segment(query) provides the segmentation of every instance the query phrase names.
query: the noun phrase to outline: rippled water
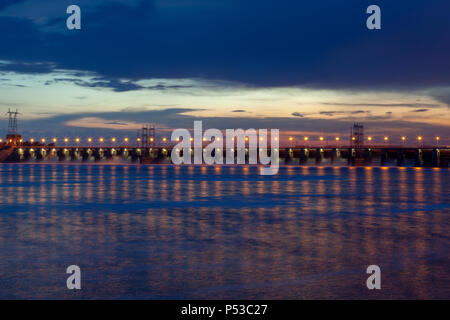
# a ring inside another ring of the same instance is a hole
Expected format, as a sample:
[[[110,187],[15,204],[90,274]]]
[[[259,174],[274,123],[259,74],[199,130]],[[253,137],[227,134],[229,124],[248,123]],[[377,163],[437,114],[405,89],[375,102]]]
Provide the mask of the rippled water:
[[[200,167],[93,165],[26,165],[0,165],[0,298],[172,298],[181,299],[262,298],[266,299],[347,298],[450,298],[450,223],[450,169],[411,168],[283,167],[277,176],[259,176],[257,167]],[[74,263],[82,268],[82,289],[78,291],[66,289],[66,267]],[[382,273],[382,289],[378,291],[366,289],[366,267],[372,264],[380,265]]]

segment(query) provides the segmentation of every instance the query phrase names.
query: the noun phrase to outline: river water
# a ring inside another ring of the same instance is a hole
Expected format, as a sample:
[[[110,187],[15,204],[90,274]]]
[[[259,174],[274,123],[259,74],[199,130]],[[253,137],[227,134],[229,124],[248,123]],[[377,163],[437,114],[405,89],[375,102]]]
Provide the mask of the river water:
[[[274,176],[259,176],[257,167],[225,166],[178,167],[167,165],[142,166],[133,165],[2,164],[0,168],[0,298],[17,299],[118,299],[307,299],[450,298],[450,168],[315,167],[285,166]],[[68,290],[66,286],[66,267],[77,264],[81,269],[82,290]],[[374,264],[381,267],[381,290],[368,290],[366,286],[366,267]]]

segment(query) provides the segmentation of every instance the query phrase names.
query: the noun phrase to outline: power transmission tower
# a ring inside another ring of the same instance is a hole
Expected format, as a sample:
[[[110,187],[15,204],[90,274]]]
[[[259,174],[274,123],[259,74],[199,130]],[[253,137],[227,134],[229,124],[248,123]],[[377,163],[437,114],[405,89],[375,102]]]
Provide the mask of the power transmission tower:
[[[360,123],[354,123],[353,127],[351,128],[350,137],[350,143],[353,148],[362,148],[364,143],[364,126]]]
[[[155,138],[155,127],[152,125],[150,125],[146,124],[148,125],[143,125],[141,130],[140,131],[140,142],[141,147],[145,147],[154,146]]]
[[[150,125],[152,126],[149,126],[149,133],[148,131],[149,136],[150,146],[152,146],[153,148],[155,141],[155,129],[154,125]]]
[[[8,112],[5,114],[8,114],[9,118],[8,125],[8,134],[16,134],[17,132],[17,116],[19,113],[17,109],[15,110],[17,111],[11,111],[11,109],[8,109]]]
[[[21,145],[23,141],[21,136],[18,132],[17,125],[17,117],[19,113],[17,109],[13,111],[9,108],[7,113],[5,113],[9,116],[8,125],[8,132],[6,138],[6,143],[10,145]]]
[[[148,147],[149,141],[149,129],[148,125],[144,125],[141,130],[141,146],[144,147]]]

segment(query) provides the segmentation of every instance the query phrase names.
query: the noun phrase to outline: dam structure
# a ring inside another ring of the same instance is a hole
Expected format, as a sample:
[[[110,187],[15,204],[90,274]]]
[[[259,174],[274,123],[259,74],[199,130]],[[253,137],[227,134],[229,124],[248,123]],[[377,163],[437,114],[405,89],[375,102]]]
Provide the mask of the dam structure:
[[[284,165],[335,165],[368,166],[374,165],[387,166],[441,167],[449,167],[450,159],[450,147],[441,147],[425,146],[417,147],[395,146],[377,146],[356,148],[351,146],[329,147],[299,145],[291,147],[281,147],[277,150],[279,154],[279,164]],[[110,146],[95,147],[89,146],[65,146],[43,145],[26,146],[22,145],[0,145],[0,163],[21,163],[30,162],[37,163],[42,162],[71,163],[76,162],[80,163],[125,162],[143,164],[171,164],[171,154],[174,146],[152,146],[148,147],[132,146],[120,146],[116,147]],[[239,149],[224,149],[223,154],[224,160],[229,152],[233,153],[236,160]],[[245,147],[246,163],[248,164],[249,147]],[[193,164],[193,149],[191,149],[191,158]],[[269,147],[266,153],[270,154],[272,151]],[[182,150],[177,150],[182,157]],[[258,150],[257,155],[264,150]]]
[[[9,119],[8,124],[8,132],[4,141],[0,138],[0,163],[106,163],[171,164],[171,154],[177,143],[169,141],[165,137],[157,139],[154,126],[145,125],[138,132],[136,140],[132,142],[128,137],[120,140],[116,138],[90,138],[84,139],[78,138],[48,139],[44,138],[24,140],[17,130],[17,116],[20,112],[8,110]],[[423,144],[423,136],[417,136],[416,146],[406,145],[406,137],[401,137],[402,145],[391,145],[388,137],[384,137],[384,144],[375,144],[371,136],[365,138],[363,124],[355,123],[351,128],[348,143],[343,143],[339,137],[326,141],[325,137],[319,137],[318,141],[311,141],[306,137],[298,143],[293,137],[289,137],[285,142],[274,150],[270,147],[256,150],[258,157],[264,152],[268,155],[275,151],[279,153],[279,165],[337,165],[360,166],[400,166],[423,167],[449,167],[450,159],[450,146],[439,146],[440,137],[435,137],[435,143],[431,145]],[[223,158],[232,153],[236,163],[239,152],[245,153],[245,165],[249,164],[249,137],[245,137],[245,143],[240,144],[240,148],[223,148]],[[191,147],[191,164],[194,160],[194,151]],[[203,141],[203,149],[210,143]],[[183,150],[178,150],[179,156],[183,156]]]

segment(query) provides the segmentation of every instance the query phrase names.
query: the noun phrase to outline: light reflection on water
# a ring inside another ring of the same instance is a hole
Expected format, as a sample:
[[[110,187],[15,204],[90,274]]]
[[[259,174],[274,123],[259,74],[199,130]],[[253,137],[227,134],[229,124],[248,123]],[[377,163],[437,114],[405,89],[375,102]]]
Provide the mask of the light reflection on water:
[[[298,299],[313,298],[450,298],[449,239],[450,189],[448,185],[450,174],[449,169],[413,168],[282,167],[277,176],[259,176],[257,167],[184,167],[162,166],[32,165],[0,165],[0,298],[187,298],[191,299],[250,298]],[[372,263],[380,265],[382,272],[382,291],[369,291],[365,285],[365,268]],[[65,268],[73,263],[82,268],[82,291],[69,291],[65,286]]]

